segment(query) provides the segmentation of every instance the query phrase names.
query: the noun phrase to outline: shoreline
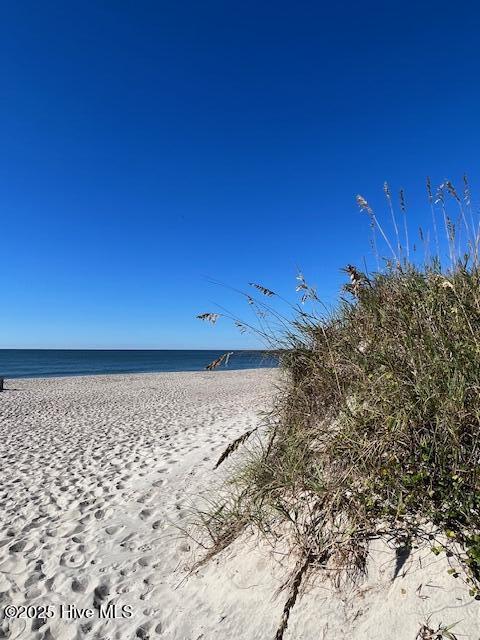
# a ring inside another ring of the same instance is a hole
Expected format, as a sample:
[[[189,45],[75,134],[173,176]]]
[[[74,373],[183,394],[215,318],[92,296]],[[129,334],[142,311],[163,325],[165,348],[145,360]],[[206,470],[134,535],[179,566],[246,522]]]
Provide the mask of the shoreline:
[[[35,380],[35,381],[56,379],[54,380],[66,380],[72,378],[78,379],[83,378],[89,379],[91,378],[114,377],[144,376],[151,375],[155,376],[164,374],[168,375],[201,374],[205,374],[209,375],[221,373],[249,373],[255,371],[267,371],[272,372],[278,370],[278,367],[269,367],[237,368],[233,368],[229,369],[221,368],[211,371],[207,371],[206,369],[198,370],[166,371],[153,371],[121,372],[89,373],[56,374],[25,376],[9,376],[0,374],[0,377],[3,377],[6,383],[9,381],[20,381]],[[4,391],[8,391],[7,387]]]

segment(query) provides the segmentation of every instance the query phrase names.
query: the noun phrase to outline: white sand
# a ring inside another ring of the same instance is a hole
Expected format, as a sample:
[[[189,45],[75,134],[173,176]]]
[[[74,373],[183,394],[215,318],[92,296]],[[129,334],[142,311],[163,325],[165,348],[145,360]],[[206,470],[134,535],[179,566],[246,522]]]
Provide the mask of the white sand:
[[[59,640],[87,639],[106,640],[138,638],[191,640],[210,639],[254,640],[274,637],[286,595],[275,597],[286,570],[253,535],[247,535],[186,580],[187,572],[199,551],[179,535],[178,525],[185,521],[189,506],[222,473],[212,471],[213,463],[231,440],[258,422],[257,411],[268,406],[276,372],[259,370],[253,371],[106,376],[8,381],[8,390],[0,396],[1,467],[0,472],[0,609],[8,605],[51,605],[55,615],[41,626],[33,619],[0,620],[0,638]],[[413,640],[422,623],[432,614],[431,625],[458,623],[453,631],[459,638],[480,639],[479,603],[470,597],[461,580],[448,576],[446,559],[425,552],[413,554],[394,581],[395,554],[379,544],[372,554],[367,578],[358,587],[336,592],[330,584],[317,580],[295,606],[285,638],[299,640],[338,639]],[[71,605],[84,610],[110,602],[119,606],[116,619],[101,619],[95,607],[93,617],[69,621],[59,605]],[[120,606],[129,605],[133,613],[130,618],[120,617]]]

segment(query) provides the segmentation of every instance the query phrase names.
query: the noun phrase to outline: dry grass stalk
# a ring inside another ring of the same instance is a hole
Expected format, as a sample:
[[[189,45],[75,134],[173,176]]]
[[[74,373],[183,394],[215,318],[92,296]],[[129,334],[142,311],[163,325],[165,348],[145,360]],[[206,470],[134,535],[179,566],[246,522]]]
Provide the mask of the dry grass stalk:
[[[217,469],[229,456],[255,432],[259,428],[254,428],[249,430],[233,441],[229,444],[215,464],[214,469]]]
[[[255,288],[267,297],[271,297],[275,295],[275,293],[271,290],[258,284],[254,283],[249,283],[250,285],[251,286]]]
[[[196,316],[198,320],[199,319],[203,321],[207,321],[213,324],[215,324],[220,316],[220,314],[206,312],[208,313],[203,313]]]
[[[299,593],[300,587],[305,576],[315,558],[314,554],[312,552],[308,552],[299,565],[298,569],[294,574],[288,598],[284,606],[280,623],[275,636],[275,640],[282,640],[287,629],[291,611],[295,604]]]
[[[212,535],[214,543],[203,557],[192,566],[191,573],[192,573],[200,568],[210,561],[213,558],[224,550],[238,538],[248,524],[248,520],[239,520],[229,528],[223,532],[221,536]]]
[[[428,620],[427,623],[422,625],[418,632],[415,640],[458,640],[457,636],[450,631],[457,623],[447,626],[440,624],[438,625],[437,629],[433,629],[430,625]]]
[[[217,368],[223,363],[227,364],[230,356],[234,353],[232,352],[226,352],[216,359],[207,365],[206,365],[205,369],[210,371],[215,369]]]

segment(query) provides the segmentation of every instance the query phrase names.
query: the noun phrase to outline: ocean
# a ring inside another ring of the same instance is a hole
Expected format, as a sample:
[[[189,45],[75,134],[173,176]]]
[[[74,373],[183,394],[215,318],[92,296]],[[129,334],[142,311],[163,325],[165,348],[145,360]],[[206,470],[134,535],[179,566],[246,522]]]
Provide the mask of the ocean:
[[[58,350],[36,349],[0,349],[0,377],[8,378],[68,376],[125,373],[199,371],[204,369],[211,362],[228,350]],[[277,366],[277,358],[262,351],[244,351],[234,351],[226,365],[222,364],[218,370],[230,370],[269,367]]]

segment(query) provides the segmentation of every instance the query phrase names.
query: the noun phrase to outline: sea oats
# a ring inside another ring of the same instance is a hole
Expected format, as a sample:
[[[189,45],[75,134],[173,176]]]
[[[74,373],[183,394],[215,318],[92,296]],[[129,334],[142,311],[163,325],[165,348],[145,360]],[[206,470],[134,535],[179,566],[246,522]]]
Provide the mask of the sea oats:
[[[276,294],[271,290],[256,283],[255,283],[250,282],[249,285],[255,288],[259,291],[264,295],[268,297],[272,297]]]
[[[222,363],[226,362],[227,364],[229,357],[234,353],[232,352],[228,352],[223,354],[219,357],[207,365],[206,365],[205,369],[210,371],[215,369],[219,367]]]
[[[231,442],[221,455],[217,461],[214,467],[216,469],[242,444],[249,438],[251,434],[258,430],[255,428],[250,430],[249,430]]]
[[[213,324],[215,324],[220,316],[220,314],[216,313],[210,313],[206,312],[208,313],[203,313],[196,316],[196,318],[201,320],[203,321],[207,321]]]

